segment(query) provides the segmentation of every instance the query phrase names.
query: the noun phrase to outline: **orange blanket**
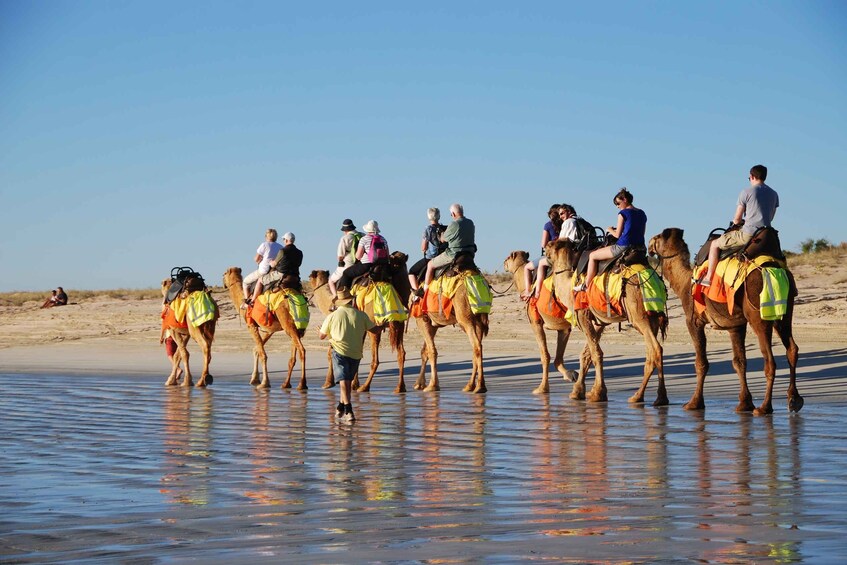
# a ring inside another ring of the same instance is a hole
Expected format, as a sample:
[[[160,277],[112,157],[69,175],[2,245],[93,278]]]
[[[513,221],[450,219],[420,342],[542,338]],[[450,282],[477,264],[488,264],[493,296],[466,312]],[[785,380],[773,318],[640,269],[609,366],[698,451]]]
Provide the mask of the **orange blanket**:
[[[624,313],[620,300],[620,296],[609,296],[608,302],[602,288],[596,284],[592,284],[586,291],[588,304],[596,311],[613,316],[622,316]]]
[[[452,312],[452,300],[443,294],[432,292],[429,288],[420,302],[418,303],[422,305],[420,309],[421,313],[442,313],[445,317],[449,318]]]
[[[547,284],[546,280],[541,286],[538,298],[532,297],[529,302],[530,306],[530,314],[536,322],[540,319],[541,314],[557,318],[564,318],[567,312],[566,306],[557,299],[552,290],[552,286]]]
[[[162,320],[162,329],[179,328],[188,328],[187,320],[183,319],[183,321],[179,322],[176,317],[174,310],[170,307],[166,307],[166,310],[161,314]]]
[[[249,325],[265,327],[269,327],[273,325],[276,320],[274,313],[264,304],[259,300],[255,300],[252,306],[248,306],[246,320]]]

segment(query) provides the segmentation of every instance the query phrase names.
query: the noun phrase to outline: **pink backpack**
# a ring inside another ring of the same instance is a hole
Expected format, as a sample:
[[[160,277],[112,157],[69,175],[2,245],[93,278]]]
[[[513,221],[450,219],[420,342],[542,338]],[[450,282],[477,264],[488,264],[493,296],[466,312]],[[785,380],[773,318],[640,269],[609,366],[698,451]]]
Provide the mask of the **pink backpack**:
[[[367,255],[369,264],[382,260],[387,260],[389,256],[388,246],[385,238],[378,234],[372,234],[372,238],[370,242],[370,246]]]

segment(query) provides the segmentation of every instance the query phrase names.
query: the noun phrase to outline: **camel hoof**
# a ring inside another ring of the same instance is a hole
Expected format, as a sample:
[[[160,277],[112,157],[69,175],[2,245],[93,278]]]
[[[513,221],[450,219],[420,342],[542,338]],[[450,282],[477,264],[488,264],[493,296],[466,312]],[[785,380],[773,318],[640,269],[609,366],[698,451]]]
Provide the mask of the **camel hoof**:
[[[423,392],[427,392],[440,391],[440,387],[437,385],[427,385],[423,390]]]
[[[196,383],[195,388],[206,388],[207,384],[207,383],[202,380],[201,380]]]
[[[414,390],[416,390],[420,391],[425,390],[425,387],[422,385],[416,383],[413,387]]]
[[[703,400],[699,399],[700,400],[692,400],[684,404],[683,407],[684,410],[705,410],[705,404]]]
[[[281,389],[291,389],[291,384],[288,382],[286,382],[281,385]]]
[[[772,406],[768,406],[766,407],[761,407],[755,408],[752,412],[754,416],[765,416],[773,413],[773,411]]]
[[[177,381],[174,379],[168,379],[165,384],[165,386],[175,386],[177,385]]]
[[[666,397],[659,397],[652,403],[653,407],[658,407],[665,406],[669,405],[669,399]]]
[[[261,382],[255,387],[258,389],[270,389],[271,387],[270,383],[268,382]]]
[[[545,387],[546,386],[539,385],[539,386],[535,388],[532,392],[534,394],[549,394],[549,386]]]
[[[788,407],[791,412],[799,412],[802,408],[804,404],[804,398],[798,395],[789,399]]]
[[[327,389],[332,388],[336,385],[335,384],[334,382],[327,382],[322,385],[322,389]]]
[[[462,389],[463,392],[471,392],[473,389],[474,388],[470,385],[465,385]]]
[[[755,407],[751,403],[741,402],[736,406],[735,413],[746,413],[754,411]]]
[[[607,402],[607,395],[603,392],[597,392],[591,391],[585,398],[590,402]]]
[[[394,389],[394,393],[398,394],[407,393],[405,385],[399,385]]]
[[[632,404],[638,403],[642,403],[645,401],[644,400],[643,396],[638,395],[634,395],[628,399],[628,402]]]
[[[567,370],[565,376],[564,374],[563,379],[567,382],[573,383],[577,381],[578,375],[577,371],[571,370]]]
[[[355,389],[357,393],[368,392],[370,391],[370,385],[363,385]]]
[[[252,386],[257,386],[262,382],[258,379],[250,379],[252,380],[248,383]]]
[[[477,394],[482,394],[487,393],[487,389],[484,385],[473,390],[474,393]]]
[[[305,384],[300,384],[299,386],[298,384],[297,390],[303,391],[307,391],[308,390],[308,386]]]
[[[182,384],[183,387],[190,387],[194,386],[193,380],[184,380]]]

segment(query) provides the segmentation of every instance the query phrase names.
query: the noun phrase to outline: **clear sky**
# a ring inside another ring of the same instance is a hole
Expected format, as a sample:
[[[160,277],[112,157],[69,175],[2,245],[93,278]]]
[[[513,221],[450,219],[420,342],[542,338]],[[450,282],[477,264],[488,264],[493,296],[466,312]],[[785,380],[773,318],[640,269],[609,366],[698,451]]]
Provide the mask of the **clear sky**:
[[[191,265],[216,285],[227,267],[255,268],[252,259],[267,227],[294,232],[305,255],[303,271],[333,267],[341,220],[350,216],[358,226],[376,218],[391,248],[418,257],[427,208],[460,202],[477,227],[478,264],[493,272],[513,249],[525,249],[537,256],[548,205],[567,201],[592,223],[607,226],[615,221],[614,193],[626,185],[648,216],[648,237],[671,225],[684,228],[691,248],[700,245],[711,228],[727,226],[751,165],[764,163],[782,202],[775,221],[785,248],[796,249],[804,238],[847,240],[844,175],[847,140],[847,6],[842,2],[385,2],[90,2],[0,1],[0,290],[153,287],[175,266]]]

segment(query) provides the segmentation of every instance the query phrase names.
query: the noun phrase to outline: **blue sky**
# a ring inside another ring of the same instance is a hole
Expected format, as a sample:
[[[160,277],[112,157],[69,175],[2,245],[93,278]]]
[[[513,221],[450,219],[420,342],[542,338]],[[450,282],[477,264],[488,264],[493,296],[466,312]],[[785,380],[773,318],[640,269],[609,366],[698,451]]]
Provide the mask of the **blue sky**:
[[[512,250],[525,249],[536,255],[549,204],[568,201],[594,225],[614,223],[613,194],[626,185],[648,216],[648,236],[670,226],[684,227],[690,246],[698,246],[712,227],[726,227],[752,164],[764,163],[782,202],[775,221],[785,248],[796,249],[804,238],[847,240],[841,197],[847,194],[839,167],[847,154],[847,6],[838,2],[646,2],[428,3],[22,2],[0,2],[0,290],[153,287],[176,266],[191,265],[217,285],[227,266],[252,269],[252,256],[267,227],[294,232],[305,255],[303,269],[332,268],[341,220],[350,216],[359,227],[372,218],[378,220],[390,245],[417,258],[428,207],[461,202],[477,226],[480,266],[495,271]]]

